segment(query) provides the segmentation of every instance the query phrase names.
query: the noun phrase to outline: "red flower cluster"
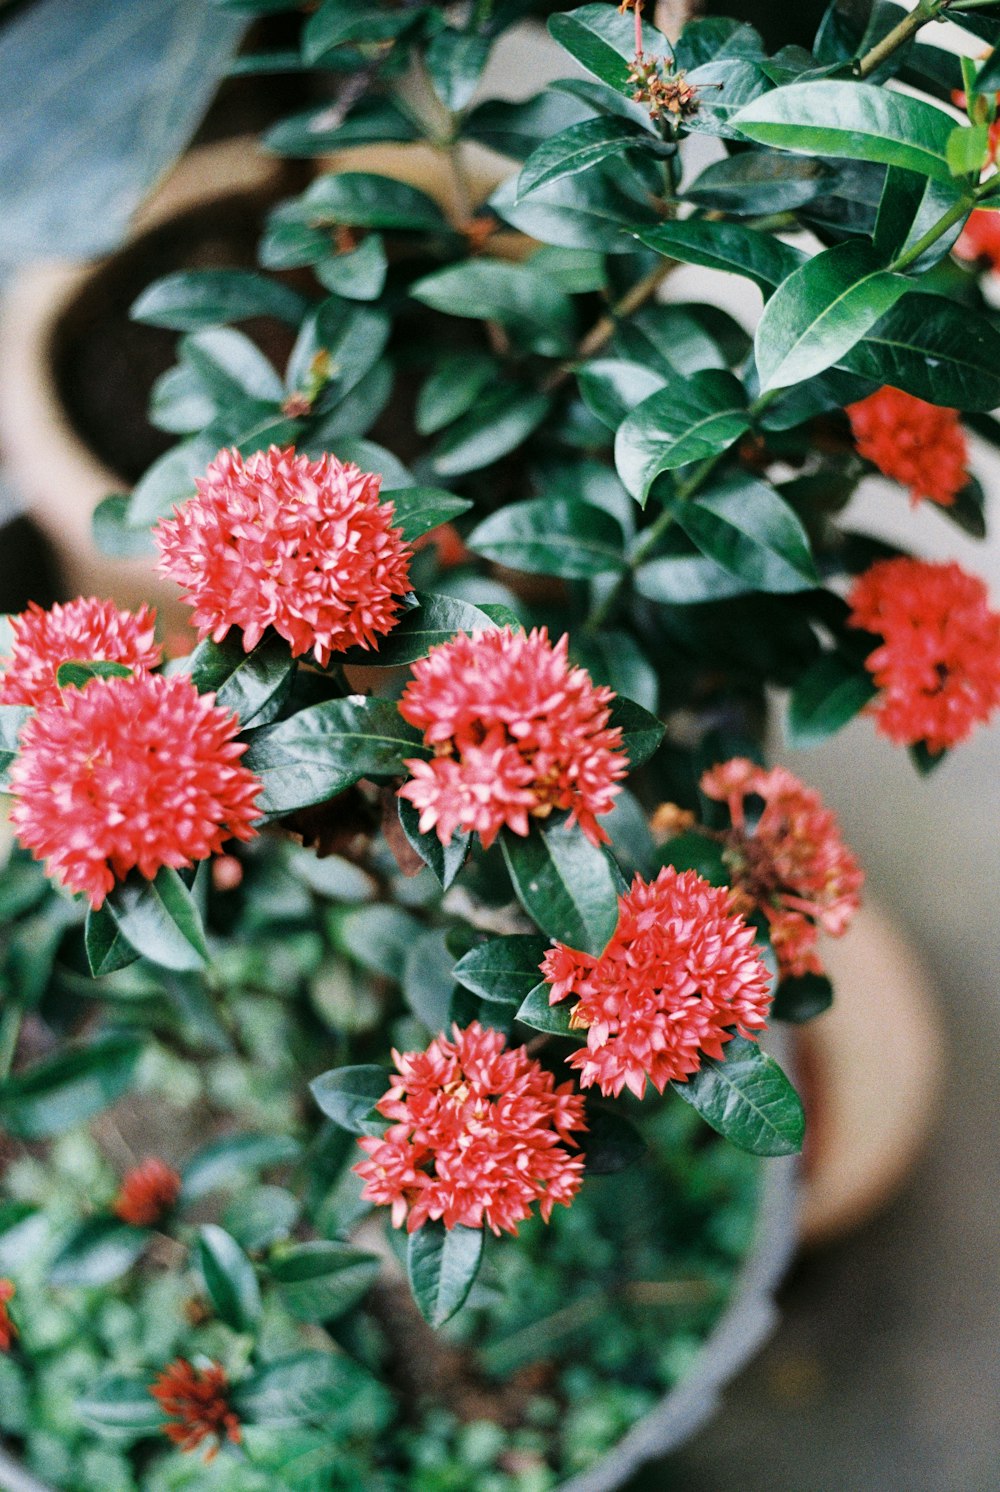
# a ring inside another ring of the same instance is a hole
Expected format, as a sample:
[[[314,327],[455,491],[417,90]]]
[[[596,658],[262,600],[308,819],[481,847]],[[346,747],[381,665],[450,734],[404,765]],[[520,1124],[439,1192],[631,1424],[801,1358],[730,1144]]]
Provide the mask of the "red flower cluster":
[[[397,1068],[388,1091],[375,1108],[393,1123],[383,1139],[368,1136],[358,1141],[369,1157],[354,1168],[365,1181],[363,1198],[392,1208],[392,1223],[413,1232],[429,1219],[442,1219],[446,1228],[463,1226],[515,1233],[535,1202],[547,1222],[556,1203],[568,1205],[580,1187],[584,1159],[565,1148],[576,1144],[573,1134],[585,1130],[583,1101],[568,1082],[557,1087],[553,1076],[520,1047],[507,1051],[503,1034],[474,1022],[465,1029],[453,1028],[454,1041],[438,1035],[424,1052],[393,1053]]]
[[[233,625],[242,629],[245,650],[252,650],[270,625],[290,643],[293,657],[312,651],[319,665],[353,645],[369,648],[395,625],[402,598],[409,591],[409,553],[398,529],[392,527],[393,506],[379,502],[380,477],[326,455],[317,461],[273,446],[244,460],[236,450],[222,450],[196,485],[198,492],[153,532],[163,556],[159,569],[187,590],[199,636],[221,641]]]
[[[994,271],[1000,270],[1000,216],[993,211],[977,210],[970,215],[954,247],[954,251],[958,257],[969,262],[986,264]]]
[[[908,488],[913,506],[925,497],[943,506],[950,506],[969,479],[967,470],[968,448],[957,410],[929,403],[888,385],[846,409],[859,453],[889,478]]]
[[[783,976],[823,972],[816,950],[818,927],[834,936],[842,935],[860,904],[859,895],[865,875],[841,839],[835,814],[824,807],[818,795],[782,766],[767,770],[746,758],[734,758],[703,773],[699,787],[711,799],[728,804],[732,827],[726,857],[733,875],[733,906],[746,913],[759,908],[769,920],[771,939]],[[746,802],[748,795],[763,801],[763,810],[752,827],[747,827]]]
[[[126,1173],[112,1209],[121,1220],[136,1227],[152,1227],[160,1223],[176,1202],[180,1192],[182,1183],[180,1175],[159,1158],[151,1157]]]
[[[881,636],[883,641],[865,660],[881,693],[870,707],[880,731],[899,745],[924,743],[931,752],[939,752],[965,740],[977,723],[985,722],[1000,704],[1000,614],[989,607],[986,584],[954,563],[936,563],[901,557],[878,562],[856,579],[848,595],[851,625]]]
[[[567,1060],[580,1071],[581,1086],[598,1085],[605,1096],[618,1096],[625,1086],[641,1099],[647,1078],[661,1094],[669,1081],[684,1080],[699,1069],[703,1053],[719,1059],[734,1030],[752,1039],[766,1023],[771,977],[753,946],[754,929],[730,909],[728,889],[713,887],[693,871],[678,872],[668,865],[651,884],[636,876],[628,893],[619,898],[619,920],[615,934],[600,956],[586,954],[557,943],[546,955],[540,970],[551,987],[550,1004],[575,996],[571,1025],[587,1031],[587,1045]]]
[[[165,1368],[148,1390],[165,1414],[178,1422],[163,1425],[163,1432],[184,1452],[195,1450],[208,1438],[214,1440],[205,1457],[206,1463],[214,1458],[224,1439],[239,1443],[242,1437],[238,1417],[229,1404],[229,1385],[225,1370],[217,1362],[204,1369],[197,1369],[185,1359],[179,1358]]]
[[[237,762],[245,747],[234,740],[240,726],[235,716],[214,705],[212,695],[199,695],[187,676],[139,675],[93,680],[82,690],[66,690],[59,701],[43,705],[21,731],[21,751],[9,774],[16,801],[10,817],[19,839],[70,892],[85,892],[97,909],[116,882],[135,868],[151,880],[162,866],[185,867],[216,853],[230,836],[245,840],[253,837],[259,779]]]
[[[419,831],[434,830],[447,845],[457,829],[477,832],[488,849],[504,825],[523,837],[529,833],[529,816],[544,817],[554,809],[568,809],[592,843],[604,843],[608,836],[595,819],[612,808],[618,781],[628,773],[620,729],[609,726],[611,689],[595,687],[586,671],[568,663],[566,635],[553,647],[544,628],[527,634],[508,628],[456,635],[413,666],[413,677],[400,702],[400,714],[424,732],[425,742],[437,752],[434,761],[408,760],[412,778],[399,792],[420,810]]]
[[[142,605],[134,614],[116,609],[113,602],[81,597],[47,611],[32,602],[26,611],[10,619],[15,636],[10,657],[0,659],[0,704],[35,706],[61,698],[56,676],[63,662],[111,661],[138,669],[154,669],[161,661],[161,650],[154,640],[155,612]]]
[[[11,1280],[4,1278],[0,1278],[0,1352],[9,1352],[18,1334],[17,1329],[10,1317],[8,1309],[8,1305],[16,1293],[16,1288]]]

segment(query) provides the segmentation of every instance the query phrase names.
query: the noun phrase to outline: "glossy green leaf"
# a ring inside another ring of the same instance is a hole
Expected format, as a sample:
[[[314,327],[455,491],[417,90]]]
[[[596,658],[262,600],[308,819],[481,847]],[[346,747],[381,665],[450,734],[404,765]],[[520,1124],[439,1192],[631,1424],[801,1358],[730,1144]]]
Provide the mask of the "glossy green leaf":
[[[306,387],[313,376],[318,360],[326,364],[326,379],[314,405],[314,413],[323,414],[359,384],[381,357],[390,333],[390,323],[385,313],[371,307],[351,304],[336,297],[329,297],[305,320],[289,360],[286,376],[287,385],[290,390]]]
[[[362,1251],[347,1243],[322,1240],[314,1240],[290,1245],[273,1254],[269,1262],[269,1273],[277,1288],[277,1294],[286,1310],[298,1320],[317,1323],[333,1320],[355,1306],[371,1287],[381,1268],[378,1256]]]
[[[953,129],[948,139],[946,153],[948,164],[953,176],[975,176],[976,180],[986,161],[989,147],[989,126],[985,123],[975,125],[959,126]]]
[[[521,1004],[539,983],[540,965],[549,946],[548,939],[532,934],[516,934],[490,940],[474,947],[456,963],[452,972],[455,980],[484,1000],[501,1004]]]
[[[268,1362],[232,1387],[231,1403],[242,1424],[281,1428],[295,1425],[311,1419],[327,1420],[341,1410],[358,1370],[344,1354],[318,1351],[310,1351]]]
[[[513,339],[529,350],[551,357],[567,355],[575,343],[576,319],[571,300],[549,277],[532,268],[530,263],[518,264],[483,257],[464,261],[424,277],[411,286],[410,293],[416,300],[446,314],[466,318],[494,320],[507,329]]]
[[[680,872],[692,870],[711,884],[717,886],[728,886],[731,881],[731,875],[723,857],[723,846],[717,841],[696,830],[692,829],[671,837],[657,850],[659,864],[672,866]]]
[[[36,1140],[62,1133],[84,1122],[111,1105],[127,1091],[133,1081],[142,1049],[141,1044],[132,1038],[119,1037],[106,1040],[89,1047],[73,1048],[0,1082],[0,1124],[21,1139]]]
[[[910,282],[900,275],[889,272],[872,246],[864,240],[848,240],[820,253],[799,268],[781,284],[766,305],[755,335],[755,350],[762,391],[786,387],[810,378],[837,363],[878,321],[909,288]]]
[[[262,316],[272,316],[295,327],[300,323],[310,304],[304,297],[279,281],[248,270],[232,269],[180,271],[156,280],[144,290],[130,308],[130,318],[143,323],[180,331],[187,331]]]
[[[411,22],[408,14],[361,9],[348,0],[321,0],[320,4],[309,17],[303,29],[301,41],[303,60],[314,65],[328,52],[346,43],[371,43],[391,41]]]
[[[629,769],[633,770],[642,765],[656,752],[665,735],[665,726],[658,718],[629,698],[617,695],[612,702],[609,726],[621,729],[623,747],[629,760]]]
[[[566,177],[574,175],[631,148],[655,148],[656,138],[629,121],[615,116],[602,116],[575,124],[555,137],[546,141],[531,153],[516,182],[517,199],[521,200],[533,191]]]
[[[688,381],[677,380],[645,399],[620,427],[615,442],[615,464],[625,487],[643,504],[658,474],[724,452],[751,426],[743,386],[733,374],[712,368],[695,374]]]
[[[619,524],[607,511],[589,504],[560,497],[544,497],[503,507],[480,523],[466,539],[469,549],[511,569],[570,578],[586,578],[624,568],[624,537]]]
[[[149,1393],[150,1378],[117,1374],[101,1376],[83,1396],[76,1399],[72,1409],[83,1424],[95,1432],[125,1439],[154,1434],[161,1430],[164,1420],[163,1411]]]
[[[91,974],[96,978],[115,972],[135,962],[139,955],[125,937],[111,912],[105,906],[98,910],[88,908],[85,926],[85,949]]]
[[[205,1224],[198,1231],[196,1256],[207,1294],[218,1317],[236,1332],[252,1331],[260,1317],[262,1305],[260,1290],[253,1265],[232,1236],[222,1228],[213,1224]]]
[[[793,211],[811,201],[823,191],[831,173],[822,161],[791,156],[783,153],[764,149],[740,153],[712,163],[683,191],[684,198],[703,208],[739,215],[758,216],[776,212]]]
[[[155,557],[159,553],[150,535],[145,530],[138,530],[130,526],[128,520],[130,498],[123,494],[111,494],[99,502],[93,512],[91,523],[91,532],[94,543],[101,553],[116,558]]]
[[[678,507],[675,519],[703,554],[756,590],[781,593],[808,590],[820,584],[806,532],[794,511],[768,484],[745,475],[736,475],[719,482]]]
[[[82,1222],[63,1244],[53,1260],[48,1273],[49,1283],[57,1287],[98,1287],[107,1285],[118,1279],[135,1264],[150,1239],[148,1230],[130,1226],[113,1216],[99,1214]]]
[[[615,432],[638,405],[665,386],[668,380],[665,375],[641,362],[610,358],[598,358],[582,365],[577,371],[577,379],[583,399],[593,414]]]
[[[362,1065],[334,1069],[315,1079],[310,1085],[310,1090],[321,1111],[339,1127],[354,1135],[382,1135],[386,1122],[377,1115],[373,1116],[376,1103],[387,1094],[389,1086],[389,1073],[385,1068],[375,1065]]]
[[[549,984],[539,981],[522,1001],[517,1011],[516,1018],[521,1024],[548,1034],[581,1042],[585,1039],[585,1031],[571,1027],[571,1017],[574,1006],[573,1001],[561,1001],[554,1004],[550,1003],[551,990]]]
[[[520,231],[544,243],[565,247],[621,254],[635,252],[635,234],[654,227],[659,219],[649,200],[648,190],[637,172],[625,169],[623,162],[607,162],[582,173],[553,182],[532,192],[530,196],[517,203],[515,178],[508,179],[490,198],[490,205],[504,221]]]
[[[701,219],[686,219],[662,224],[654,228],[641,230],[637,235],[642,243],[667,257],[743,276],[754,281],[767,296],[807,260],[804,252],[770,235],[739,224],[712,222]]]
[[[460,112],[470,103],[490,54],[490,37],[471,31],[460,31],[447,26],[433,37],[426,51],[425,58],[427,72],[435,91],[446,109],[454,113]]]
[[[419,829],[420,811],[406,799],[396,798],[400,822],[407,841],[431,870],[441,887],[446,890],[451,886],[466,861],[472,841],[472,833],[455,830],[448,845],[443,844],[434,828],[422,834]]]
[[[671,1087],[712,1127],[740,1149],[759,1155],[777,1156],[797,1153],[801,1148],[806,1122],[799,1096],[775,1060],[761,1051],[757,1043],[735,1035],[727,1044],[723,1061],[703,1056],[700,1070],[686,1082],[672,1082]]]
[[[350,650],[346,661],[370,667],[394,667],[412,663],[426,656],[430,649],[449,640],[457,633],[492,629],[495,625],[486,611],[456,597],[427,592],[418,594],[418,605],[408,610],[394,629],[380,641],[377,651]]]
[[[481,1264],[484,1240],[483,1229],[458,1226],[447,1230],[442,1222],[428,1221],[410,1235],[407,1253],[407,1270],[414,1298],[421,1313],[432,1327],[438,1328],[452,1318],[466,1301]]]
[[[990,410],[1000,404],[1000,332],[984,314],[945,297],[914,290],[902,297],[841,360],[841,365],[880,384],[888,383],[929,402],[975,411]]]
[[[564,821],[547,820],[544,825],[533,824],[529,836],[522,838],[505,829],[500,835],[503,852],[519,901],[541,930],[553,938],[582,951],[599,955],[616,929],[618,917],[618,891],[613,868],[606,854],[587,840],[577,824],[569,829]]]
[[[140,955],[170,970],[187,971],[200,969],[209,959],[200,915],[192,896],[177,871],[163,866],[153,881],[149,881],[134,871],[126,881],[115,886],[104,904],[121,930],[125,938]]]
[[[673,605],[688,605],[746,594],[754,588],[751,582],[735,575],[704,555],[678,555],[653,559],[640,566],[633,577],[636,590],[650,600]]]
[[[790,746],[797,749],[811,747],[829,738],[855,717],[874,696],[876,691],[871,675],[854,661],[837,652],[825,654],[799,678],[790,696],[786,730],[786,738]]]
[[[692,70],[687,75],[687,81],[698,91],[699,105],[696,111],[683,121],[687,132],[743,141],[741,132],[734,122],[741,109],[771,89],[771,83],[766,73],[757,61],[744,57],[719,57]]]
[[[802,1024],[825,1012],[833,1003],[833,988],[829,979],[823,975],[813,973],[795,977],[786,977],[780,981],[771,1009],[770,1018],[797,1024]]]
[[[481,393],[497,375],[500,366],[494,358],[484,353],[463,352],[440,356],[422,388],[417,403],[415,421],[418,432],[426,436],[443,429],[472,407]]]
[[[94,678],[129,677],[133,671],[131,667],[120,663],[105,660],[81,661],[73,660],[61,663],[57,669],[56,680],[60,688],[71,686],[82,689]]]
[[[365,228],[404,230],[435,233],[447,231],[448,225],[441,210],[430,196],[407,183],[373,173],[357,172],[342,172],[320,176],[294,206],[300,221],[313,225],[342,225]]]
[[[216,705],[234,713],[245,727],[271,716],[287,694],[296,667],[286,640],[269,631],[249,653],[245,649],[242,636],[238,629],[231,628],[225,639],[218,643],[209,638],[199,644],[186,662],[192,682],[199,693],[214,692]]]
[[[414,487],[402,489],[385,491],[381,495],[384,502],[392,502],[394,509],[394,526],[400,527],[404,539],[410,543],[441,524],[459,517],[473,506],[471,501],[441,489],[429,487]]]
[[[549,18],[549,30],[554,39],[588,71],[604,82],[624,93],[632,93],[629,77],[635,53],[635,30],[633,17],[605,4],[589,4],[575,10],[557,13]],[[670,56],[671,50],[665,37],[644,18],[643,25],[644,49],[648,55]]]
[[[547,396],[513,384],[503,384],[486,392],[471,410],[451,426],[434,451],[432,465],[436,474],[446,477],[460,475],[491,465],[520,446],[544,420],[550,408],[550,401]]]
[[[241,763],[259,776],[265,786],[257,805],[266,815],[282,815],[335,796],[365,776],[400,776],[406,774],[405,759],[426,754],[420,733],[405,723],[393,701],[354,696],[319,703],[275,725],[261,727],[248,733],[248,748]]]
[[[916,171],[925,176],[948,182],[952,176],[947,157],[948,140],[954,126],[954,117],[925,100],[871,84],[851,81],[813,80],[776,89],[748,104],[733,120],[742,135],[754,141],[803,154],[871,161]]]
[[[188,334],[182,338],[178,348],[181,359],[191,367],[199,383],[220,410],[236,407],[247,430],[257,418],[266,419],[278,414],[277,406],[283,397],[283,386],[274,368],[255,343],[242,333],[229,327],[209,327]],[[249,404],[251,413],[244,421],[242,409]]]
[[[326,289],[339,296],[354,301],[373,301],[380,297],[385,286],[388,264],[382,235],[370,232],[358,247],[348,252],[335,254],[318,259],[313,266],[318,280]]]

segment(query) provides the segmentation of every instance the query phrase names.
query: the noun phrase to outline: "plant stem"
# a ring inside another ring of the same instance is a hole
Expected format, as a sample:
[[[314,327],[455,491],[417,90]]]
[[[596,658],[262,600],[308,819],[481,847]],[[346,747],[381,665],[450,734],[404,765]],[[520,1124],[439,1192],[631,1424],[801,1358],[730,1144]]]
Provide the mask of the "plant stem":
[[[918,0],[917,6],[896,25],[885,37],[855,62],[854,71],[856,76],[863,79],[869,76],[899,48],[912,38],[925,23],[938,17],[949,7],[951,0]]]
[[[22,1025],[24,1013],[20,1007],[9,1003],[0,1015],[0,1082],[9,1076],[15,1056]]]
[[[906,269],[912,264],[945,232],[968,213],[971,204],[968,198],[964,197],[956,203],[923,235],[914,244],[899,255],[888,267],[889,272],[896,272]]]
[[[555,369],[542,386],[544,392],[551,392],[560,386],[570,375],[576,363],[591,357],[605,346],[615,332],[618,322],[628,317],[652,299],[660,285],[676,266],[676,261],[664,258],[655,269],[634,284],[589,330],[578,345],[572,361]]]

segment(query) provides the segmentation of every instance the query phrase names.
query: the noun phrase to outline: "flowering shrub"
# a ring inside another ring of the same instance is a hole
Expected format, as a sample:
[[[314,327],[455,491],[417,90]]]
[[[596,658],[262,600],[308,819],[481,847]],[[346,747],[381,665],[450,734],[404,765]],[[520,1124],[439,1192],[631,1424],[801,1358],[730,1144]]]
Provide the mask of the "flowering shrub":
[[[635,0],[554,11],[549,33],[587,74],[514,104],[475,92],[496,40],[536,7],[512,0],[471,7],[321,2],[298,16],[302,60],[327,96],[267,134],[268,150],[309,159],[365,143],[431,144],[449,172],[447,190],[359,168],[325,171],[268,217],[256,270],[185,270],[150,285],[132,309],[137,321],[180,333],[176,364],[153,389],[152,418],[178,439],[128,496],[101,504],[94,533],[124,555],[152,528],[160,569],[191,605],[193,652],[156,641],[153,614],[92,597],[8,619],[0,647],[0,777],[14,839],[0,883],[0,1095],[5,1193],[0,1205],[0,1423],[39,1473],[72,1492],[182,1489],[546,1492],[591,1463],[680,1376],[722,1308],[751,1237],[762,1169],[801,1148],[806,1117],[768,1028],[813,1017],[833,1000],[821,938],[844,934],[859,904],[864,874],[817,793],[763,753],[765,706],[774,699],[788,745],[807,748],[866,715],[926,773],[1000,706],[1000,620],[981,581],[953,562],[932,563],[856,531],[844,510],[872,465],[968,536],[986,529],[973,436],[1000,444],[1000,333],[984,289],[1000,192],[995,160],[999,26],[975,0],[930,0],[861,34],[835,4],[813,50],[768,53],[753,28],[714,18],[691,21],[672,45]],[[746,326],[715,305],[678,299],[670,276],[683,263],[748,280]],[[292,349],[280,372],[235,323],[279,322]],[[916,31],[945,11],[969,28],[963,61]],[[472,143],[506,156],[510,171],[488,198],[469,161]]]

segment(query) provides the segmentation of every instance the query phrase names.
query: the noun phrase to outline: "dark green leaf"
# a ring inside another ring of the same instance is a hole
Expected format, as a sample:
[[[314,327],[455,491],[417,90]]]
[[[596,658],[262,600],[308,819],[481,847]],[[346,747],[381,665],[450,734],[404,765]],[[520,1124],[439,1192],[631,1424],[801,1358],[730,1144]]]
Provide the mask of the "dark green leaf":
[[[615,432],[636,407],[654,393],[664,388],[668,378],[642,362],[608,358],[599,358],[586,363],[577,370],[577,378],[583,399],[593,414]]]
[[[236,408],[239,429],[249,431],[257,421],[271,419],[279,413],[275,407],[283,397],[282,383],[271,364],[254,342],[240,332],[228,327],[211,327],[185,335],[178,346],[183,361],[190,366],[202,387],[220,410]],[[245,417],[243,411],[249,402],[249,412]]]
[[[711,222],[698,219],[688,219],[661,224],[653,229],[642,229],[638,234],[640,241],[657,252],[685,263],[692,263],[740,275],[753,280],[766,296],[807,260],[804,253],[767,233],[755,230],[740,224]]]
[[[447,1230],[442,1222],[428,1221],[410,1235],[407,1254],[407,1269],[413,1296],[423,1316],[433,1328],[438,1328],[456,1314],[467,1298],[480,1267],[484,1240],[483,1229],[458,1226]]]
[[[540,965],[549,946],[548,939],[532,934],[518,934],[489,940],[474,947],[456,963],[452,972],[454,979],[484,1000],[501,1004],[522,1003],[539,983]]]
[[[315,413],[323,414],[359,384],[380,358],[388,339],[390,328],[389,318],[381,311],[370,307],[350,304],[336,297],[329,297],[305,321],[289,360],[286,376],[288,388],[292,390],[307,386],[320,359],[326,366],[326,380],[314,406]]]
[[[164,1418],[162,1409],[149,1393],[149,1378],[113,1374],[100,1377],[89,1391],[75,1401],[74,1411],[84,1425],[100,1434],[109,1434],[119,1438],[132,1438],[153,1434],[161,1430]]]
[[[914,767],[921,776],[928,776],[942,764],[948,755],[946,750],[932,751],[924,741],[920,741],[908,748],[908,754]]]
[[[192,682],[199,693],[215,692],[215,704],[236,714],[243,726],[248,726],[273,713],[287,694],[296,665],[290,655],[288,642],[269,631],[254,649],[247,652],[239,629],[232,628],[220,644],[208,639],[198,645],[186,663]]]
[[[435,1035],[447,1029],[455,980],[453,970],[455,961],[446,944],[445,933],[439,929],[423,932],[412,939],[406,955],[402,983],[404,997],[409,1008],[431,1034]]]
[[[755,150],[727,157],[708,166],[684,192],[684,198],[702,207],[737,215],[758,216],[776,212],[793,211],[809,202],[824,190],[830,174],[823,161],[794,157],[771,150]]]
[[[314,266],[316,277],[323,286],[336,295],[355,301],[376,301],[384,290],[388,264],[382,236],[371,232],[358,247],[348,252],[335,254],[319,259]]]
[[[687,81],[698,91],[698,109],[684,120],[685,129],[691,133],[699,133],[728,139],[743,140],[734,120],[743,107],[769,91],[771,84],[767,74],[757,62],[744,57],[727,57],[716,59],[688,72]]]
[[[448,225],[440,208],[428,195],[407,183],[373,173],[342,172],[320,176],[295,205],[300,221],[313,225],[342,225],[366,228],[406,230],[437,233],[448,231]]]
[[[786,977],[779,983],[770,1014],[771,1018],[797,1024],[804,1023],[825,1012],[833,1003],[833,989],[829,979],[820,974],[808,974],[797,977]]]
[[[615,464],[625,487],[643,504],[657,475],[723,452],[751,426],[743,386],[734,375],[714,368],[693,374],[689,380],[675,380],[643,401],[619,428],[615,443]]]
[[[658,219],[642,179],[621,162],[607,163],[571,177],[566,177],[538,189],[522,202],[515,202],[515,182],[512,177],[492,195],[489,205],[511,226],[541,242],[571,248],[621,254],[634,252],[636,234],[655,225]]]
[[[613,116],[604,116],[576,123],[555,137],[544,142],[528,158],[516,182],[517,199],[521,200],[530,193],[565,177],[572,176],[628,149],[638,147],[655,148],[657,139],[628,120]]]
[[[408,800],[397,798],[399,819],[407,840],[411,846],[424,861],[444,890],[449,888],[462,868],[468,855],[472,839],[471,832],[454,831],[448,845],[443,844],[434,829],[421,833],[419,829],[420,812]]]
[[[58,668],[56,678],[60,688],[71,686],[83,689],[93,678],[129,677],[133,668],[123,664],[104,660],[84,661],[73,660],[61,663]]]
[[[423,435],[430,435],[447,426],[473,406],[480,394],[499,372],[499,365],[494,358],[484,353],[465,352],[441,356],[421,389],[417,404],[415,421],[418,432]]]
[[[609,1107],[594,1105],[587,1108],[586,1116],[588,1127],[580,1141],[585,1161],[585,1171],[588,1176],[598,1176],[616,1174],[639,1160],[646,1151],[647,1145],[636,1127],[617,1111]]]
[[[657,750],[665,733],[665,727],[659,719],[629,698],[617,695],[611,705],[610,726],[621,728],[623,747],[628,757],[630,770],[634,770],[648,760]]]
[[[402,977],[407,953],[421,928],[402,907],[387,903],[376,903],[357,907],[332,909],[328,924],[334,945],[364,968],[399,982]]]
[[[147,1230],[129,1226],[112,1216],[98,1215],[83,1222],[62,1246],[53,1260],[48,1277],[52,1286],[97,1287],[107,1285],[118,1279],[133,1266],[148,1243],[150,1235]]]
[[[299,1155],[299,1145],[288,1136],[247,1132],[229,1136],[210,1142],[191,1157],[183,1171],[183,1196],[186,1201],[194,1201],[216,1190],[242,1185],[247,1179],[266,1169],[294,1161]]]
[[[841,360],[843,366],[880,384],[888,383],[927,401],[974,411],[990,410],[1000,404],[1000,333],[985,315],[945,297],[912,290],[898,301]]]
[[[703,1056],[700,1070],[686,1082],[675,1082],[670,1085],[713,1128],[739,1148],[754,1154],[772,1156],[794,1154],[801,1149],[805,1126],[805,1120],[800,1099],[786,1076],[773,1058],[764,1054],[756,1043],[735,1035],[726,1046],[723,1061]]]
[[[316,1323],[332,1320],[348,1311],[363,1298],[379,1273],[380,1261],[376,1255],[361,1251],[349,1244],[335,1241],[316,1240],[284,1247],[270,1258],[269,1265],[271,1277],[278,1287],[278,1295],[286,1310],[298,1320]]]
[[[35,1140],[62,1133],[84,1122],[117,1101],[131,1085],[142,1050],[141,1044],[132,1038],[118,1037],[88,1047],[71,1049],[0,1083],[0,1124],[22,1139]]]
[[[658,862],[663,865],[671,865],[680,872],[692,870],[711,884],[717,886],[728,886],[732,878],[723,857],[723,848],[719,842],[696,830],[689,830],[674,836],[667,840],[658,851]]]
[[[279,281],[248,270],[222,269],[180,271],[155,281],[146,288],[130,308],[130,318],[143,323],[183,331],[224,324],[261,316],[272,316],[293,326],[300,323],[309,306],[305,298]]]
[[[488,517],[475,528],[466,541],[469,548],[489,559],[513,569],[568,578],[585,578],[622,569],[625,562],[623,553],[624,537],[617,521],[605,510],[586,503],[560,497],[545,497],[509,505]]]
[[[260,1317],[262,1302],[256,1274],[250,1260],[228,1232],[214,1224],[205,1224],[198,1231],[197,1260],[210,1301],[220,1320],[237,1332],[252,1331]]]
[[[223,1224],[245,1251],[252,1252],[267,1249],[280,1240],[287,1238],[293,1229],[301,1211],[300,1202],[292,1193],[282,1187],[263,1185],[242,1193],[232,1200],[223,1216]]]
[[[856,716],[877,692],[870,674],[853,660],[838,652],[825,654],[799,678],[790,697],[786,734],[789,745],[798,749],[810,747],[830,737]]]
[[[435,449],[432,460],[433,470],[442,477],[461,475],[488,466],[514,451],[541,423],[549,411],[550,401],[547,396],[512,384],[501,384],[485,393],[470,412],[453,424]]]
[[[340,108],[327,103],[285,119],[265,131],[261,142],[265,150],[284,155],[311,157],[357,145],[391,142],[407,143],[420,137],[412,120],[389,98],[362,97],[345,116]]]
[[[500,843],[520,903],[544,933],[576,949],[594,954],[600,954],[618,925],[618,890],[611,862],[603,851],[590,843],[576,824],[569,829],[564,822],[548,821],[541,828],[536,822],[525,839],[503,830]]]
[[[635,572],[634,583],[638,592],[649,599],[673,605],[688,605],[746,594],[754,588],[750,582],[736,576],[704,555],[682,555],[659,558],[646,562]]]
[[[413,298],[445,314],[467,318],[494,320],[507,329],[516,342],[543,356],[556,357],[568,354],[574,347],[576,320],[571,300],[549,277],[526,264],[507,263],[497,259],[479,258],[458,263],[420,279],[409,289]]]
[[[345,1355],[311,1351],[269,1362],[233,1387],[230,1401],[241,1423],[276,1428],[292,1426],[311,1419],[329,1420],[331,1416],[342,1412],[345,1399],[353,1386],[352,1379],[358,1370]]]
[[[549,18],[549,32],[584,68],[602,81],[624,93],[631,94],[634,86],[628,82],[636,49],[633,17],[605,4],[589,4],[573,11],[557,13]],[[670,56],[671,50],[666,38],[643,18],[644,50],[649,55]]]
[[[490,53],[490,39],[486,36],[445,27],[432,40],[425,53],[427,71],[435,91],[446,109],[454,113],[460,112],[470,103]]]
[[[703,554],[737,577],[750,583],[755,590],[783,593],[811,589],[819,583],[806,532],[794,511],[768,484],[746,475],[733,475],[677,507],[676,520]]]
[[[392,41],[412,20],[405,12],[397,13],[360,9],[348,0],[322,0],[321,4],[309,17],[303,29],[301,41],[303,60],[310,64],[316,63],[329,51],[346,43],[370,43]]]
[[[488,100],[479,105],[465,118],[462,135],[516,160],[524,160],[542,142],[590,114],[589,109],[552,90],[547,90],[524,101]]]
[[[140,956],[125,937],[110,911],[105,906],[98,910],[88,908],[85,926],[85,946],[90,972],[96,978],[115,972],[133,963]]]
[[[159,552],[148,532],[131,527],[128,521],[130,498],[122,494],[113,494],[100,501],[92,514],[91,529],[94,544],[104,554],[116,558],[156,557]]]
[[[387,1094],[389,1086],[389,1072],[384,1068],[373,1064],[334,1069],[318,1077],[309,1086],[316,1102],[324,1114],[341,1128],[354,1135],[382,1135],[386,1122],[378,1116],[372,1117],[377,1102]]]
[[[526,996],[517,1010],[516,1019],[522,1024],[550,1035],[566,1038],[579,1042],[585,1040],[585,1032],[571,1027],[571,1017],[574,1007],[574,1001],[561,1001],[555,1004],[550,1003],[551,989],[548,983],[539,982]]]
[[[127,941],[142,956],[166,968],[178,971],[200,970],[209,957],[200,915],[194,900],[177,871],[163,866],[152,882],[133,871],[125,882],[117,884],[108,896],[105,905]]]
[[[371,667],[393,667],[412,663],[426,656],[432,647],[448,641],[457,633],[492,629],[495,625],[485,610],[454,597],[432,593],[418,593],[419,604],[407,611],[392,632],[381,641],[377,652],[350,651],[346,661]]]
[[[394,509],[394,525],[400,527],[404,539],[410,543],[440,525],[462,515],[472,507],[472,502],[441,489],[426,487],[414,487],[382,492],[384,502],[392,502]]]

